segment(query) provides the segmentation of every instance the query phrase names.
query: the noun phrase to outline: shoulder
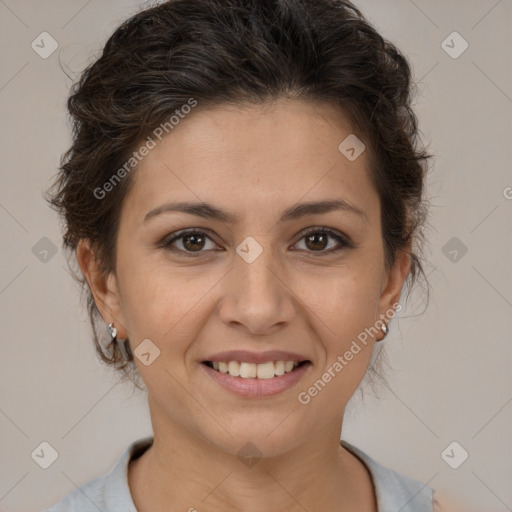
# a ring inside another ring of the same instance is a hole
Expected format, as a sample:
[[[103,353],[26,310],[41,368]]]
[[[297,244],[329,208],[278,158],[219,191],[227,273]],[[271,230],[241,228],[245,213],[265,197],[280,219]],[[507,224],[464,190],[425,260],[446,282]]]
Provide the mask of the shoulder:
[[[103,475],[85,483],[72,491],[60,501],[44,512],[98,512],[98,510],[106,510],[104,497],[106,485],[107,475]]]
[[[378,512],[390,512],[398,510],[402,512],[434,512],[434,495],[435,491],[426,484],[383,466],[363,451],[342,439],[341,444],[359,458],[367,467],[371,475],[377,499]]]
[[[434,496],[434,504],[433,512],[467,512],[467,507],[463,504],[455,500],[453,496],[444,491],[442,492],[436,492]]]
[[[148,437],[132,442],[124,451],[115,463],[109,472],[90,480],[73,490],[60,501],[43,512],[96,512],[100,511],[105,512],[136,512],[131,496],[128,484],[128,464],[131,458],[141,453],[152,444],[153,438]]]

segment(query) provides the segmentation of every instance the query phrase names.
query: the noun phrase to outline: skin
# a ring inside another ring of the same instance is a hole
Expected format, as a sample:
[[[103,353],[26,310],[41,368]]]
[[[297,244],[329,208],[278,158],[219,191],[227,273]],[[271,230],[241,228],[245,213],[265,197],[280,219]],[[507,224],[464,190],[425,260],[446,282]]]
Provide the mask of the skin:
[[[397,303],[411,263],[407,253],[399,253],[392,269],[385,269],[378,194],[369,179],[367,153],[350,162],[337,147],[353,130],[344,112],[328,104],[282,99],[263,106],[197,108],[145,157],[133,173],[134,185],[123,202],[118,236],[116,272],[101,274],[85,239],[78,245],[77,257],[105,323],[115,322],[119,339],[129,337],[132,351],[147,337],[160,349],[160,355],[149,367],[134,358],[147,390],[155,444],[129,465],[128,480],[134,503],[140,512],[163,512],[172,503],[176,510],[221,511],[293,511],[352,510],[375,512],[378,507],[367,466],[339,444],[345,407],[367,371],[374,343],[384,336],[381,331],[305,406],[296,399],[299,392],[307,390],[359,336]],[[237,348],[258,351],[281,349],[301,353],[313,363],[299,383],[278,395],[258,399],[238,397],[216,384],[199,365],[210,354]],[[143,223],[145,213],[167,202],[201,200],[239,215],[239,222],[231,224],[182,213],[163,213]],[[282,211],[298,202],[342,198],[363,210],[367,218],[344,211],[317,214],[278,223]],[[327,254],[340,244],[332,237],[308,244],[305,229],[324,226],[348,237],[355,246]],[[173,243],[175,252],[157,246],[159,241],[171,233],[195,227],[209,236],[202,244],[182,238]],[[237,246],[250,235],[264,248],[258,259],[249,264],[236,253]],[[236,454],[249,441],[262,453],[262,459],[248,469]],[[196,258],[179,254],[194,253]]]

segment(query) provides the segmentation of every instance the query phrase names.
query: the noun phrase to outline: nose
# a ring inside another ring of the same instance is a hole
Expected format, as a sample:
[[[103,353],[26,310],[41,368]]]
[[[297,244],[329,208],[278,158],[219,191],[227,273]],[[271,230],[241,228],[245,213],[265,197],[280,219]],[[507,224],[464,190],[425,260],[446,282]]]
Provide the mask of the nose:
[[[262,335],[271,333],[289,323],[296,313],[295,304],[297,300],[287,280],[286,269],[281,265],[270,247],[259,241],[262,251],[253,261],[238,255],[234,258],[234,264],[219,310],[222,321],[227,324],[236,325],[244,329],[249,333]]]

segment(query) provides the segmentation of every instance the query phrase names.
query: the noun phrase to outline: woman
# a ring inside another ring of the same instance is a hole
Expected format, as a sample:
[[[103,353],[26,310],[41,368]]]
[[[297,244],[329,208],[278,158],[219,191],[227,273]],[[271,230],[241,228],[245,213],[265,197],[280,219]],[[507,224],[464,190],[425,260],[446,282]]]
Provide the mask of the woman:
[[[434,489],[384,466],[340,437],[346,404],[366,376],[378,375],[379,348],[400,305],[402,289],[423,274],[419,250],[426,213],[424,194],[428,154],[419,146],[416,116],[411,109],[411,74],[406,58],[365,20],[360,11],[346,0],[175,0],[143,11],[122,24],[107,41],[102,56],[83,73],[68,102],[74,137],[49,200],[65,219],[64,244],[76,257],[82,274],[93,330],[99,314],[107,327],[110,340],[93,331],[98,356],[147,392],[154,436],[132,442],[109,473],[84,484],[50,509],[111,512],[187,510],[192,511],[331,511],[335,510],[425,512],[434,510]]]

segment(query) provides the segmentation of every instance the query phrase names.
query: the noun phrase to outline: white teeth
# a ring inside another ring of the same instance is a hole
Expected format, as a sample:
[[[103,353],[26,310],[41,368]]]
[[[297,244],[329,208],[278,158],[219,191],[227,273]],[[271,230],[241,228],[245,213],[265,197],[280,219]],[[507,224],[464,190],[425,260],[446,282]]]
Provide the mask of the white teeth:
[[[248,363],[242,362],[239,367],[240,377],[245,378],[255,378],[257,375],[257,365],[252,363]]]
[[[257,375],[258,379],[266,379],[273,378],[274,376],[274,364],[271,360],[271,362],[264,363],[256,365]]]
[[[269,379],[275,376],[279,376],[289,372],[299,365],[299,362],[295,361],[273,361],[259,364],[235,361],[223,362],[212,362],[213,368],[222,373],[226,373],[234,377],[249,378]]]
[[[240,374],[240,364],[236,361],[230,361],[228,364],[228,373],[233,376],[239,376]]]
[[[274,371],[275,375],[283,375],[285,372],[285,365],[284,361],[276,361],[274,364]]]
[[[284,364],[284,368],[285,372],[288,372],[292,370],[294,366],[293,362],[291,361],[286,361]]]

